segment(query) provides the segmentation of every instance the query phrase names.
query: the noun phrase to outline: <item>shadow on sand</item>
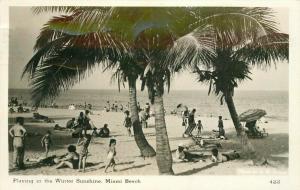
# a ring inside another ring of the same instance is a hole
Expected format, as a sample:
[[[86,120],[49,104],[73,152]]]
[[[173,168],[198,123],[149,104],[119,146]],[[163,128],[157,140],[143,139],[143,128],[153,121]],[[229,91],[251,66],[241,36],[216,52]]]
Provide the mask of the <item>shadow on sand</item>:
[[[118,171],[126,171],[131,169],[140,168],[144,167],[148,165],[152,165],[149,163],[147,164],[136,165],[131,167],[121,169]],[[118,163],[118,165],[119,165],[119,164]]]
[[[202,171],[213,167],[218,165],[218,163],[213,163],[209,164],[203,167],[199,168],[194,168],[194,169],[179,173],[175,174],[179,176],[184,175],[191,175]]]

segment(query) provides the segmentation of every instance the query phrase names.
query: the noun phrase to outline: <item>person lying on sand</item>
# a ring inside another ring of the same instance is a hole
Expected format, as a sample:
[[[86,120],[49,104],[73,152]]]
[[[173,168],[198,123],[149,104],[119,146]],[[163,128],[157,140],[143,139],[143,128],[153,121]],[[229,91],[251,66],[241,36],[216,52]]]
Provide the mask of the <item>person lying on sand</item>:
[[[27,158],[26,161],[28,162],[32,162],[42,165],[48,166],[52,166],[58,163],[59,162],[55,163],[55,160],[57,160],[65,156],[65,155],[58,157],[55,155],[53,155],[46,158],[44,157],[40,157],[36,159],[32,158]]]
[[[217,148],[214,148],[211,150],[212,156],[211,158],[212,162],[216,162],[221,163],[219,162],[224,162],[240,158],[239,152],[238,154],[235,150],[227,152],[221,153],[220,154]]]
[[[59,124],[55,124],[54,129],[54,130],[58,130],[62,131],[63,130],[67,130],[67,128],[59,126]]]
[[[193,154],[189,152],[188,153],[188,148],[186,147],[182,144],[180,144],[177,149],[175,153],[175,156],[173,160],[175,162],[196,162],[200,160],[202,160],[203,156],[203,154],[199,155],[201,154]]]
[[[59,164],[56,167],[56,169],[58,169],[64,166],[66,166],[72,169],[76,169],[78,167],[79,161],[79,155],[76,151],[76,147],[73,145],[69,145],[68,148],[68,152],[64,157],[60,158],[58,158],[54,159],[54,162]]]
[[[48,118],[47,116],[41,115],[38,113],[33,113],[33,118],[37,120],[43,120],[48,123],[54,123],[54,121],[53,120]]]

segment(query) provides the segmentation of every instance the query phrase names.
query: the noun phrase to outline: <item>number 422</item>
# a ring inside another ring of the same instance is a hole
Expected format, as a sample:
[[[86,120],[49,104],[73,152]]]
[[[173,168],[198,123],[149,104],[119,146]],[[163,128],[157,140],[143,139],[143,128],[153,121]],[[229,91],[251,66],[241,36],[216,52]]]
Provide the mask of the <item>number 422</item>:
[[[280,180],[270,180],[270,184],[280,184]]]

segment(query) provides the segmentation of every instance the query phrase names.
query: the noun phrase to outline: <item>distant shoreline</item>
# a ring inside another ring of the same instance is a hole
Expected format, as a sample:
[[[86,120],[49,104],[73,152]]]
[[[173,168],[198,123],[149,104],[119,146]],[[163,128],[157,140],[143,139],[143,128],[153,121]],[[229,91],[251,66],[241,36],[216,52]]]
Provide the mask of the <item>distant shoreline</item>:
[[[289,90],[266,90],[268,89],[260,90],[248,90],[240,89],[236,89],[235,92],[257,92],[261,91],[274,92],[289,92]],[[119,91],[118,89],[70,89],[66,91],[80,91],[84,90],[91,91]],[[183,89],[179,90],[181,89],[172,90],[171,88],[170,92],[175,91],[199,91],[203,92],[204,91],[208,91],[208,89],[200,89],[202,90],[196,89],[188,89],[190,90]],[[30,90],[30,88],[8,88],[8,92],[10,90]],[[128,91],[128,89],[121,89],[120,91]]]

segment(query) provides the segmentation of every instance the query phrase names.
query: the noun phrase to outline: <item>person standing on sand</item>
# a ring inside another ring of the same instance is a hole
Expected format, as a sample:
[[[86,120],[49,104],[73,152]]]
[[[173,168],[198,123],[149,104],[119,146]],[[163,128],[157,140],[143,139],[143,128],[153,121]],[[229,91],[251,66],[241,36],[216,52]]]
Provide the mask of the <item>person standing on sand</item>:
[[[130,114],[130,112],[128,111],[123,112],[125,113],[125,117],[124,122],[123,124],[126,129],[127,129],[128,135],[130,138],[132,136],[131,132],[131,128],[132,124],[131,121],[131,117],[129,116]]]
[[[198,120],[197,126],[198,130],[198,131],[197,135],[200,136],[201,134],[202,129],[203,131],[203,126],[201,120]]]
[[[115,169],[115,165],[116,165],[114,157],[116,156],[116,150],[115,148],[116,144],[116,140],[114,139],[110,139],[109,148],[107,158],[107,164],[106,164],[104,172],[106,173],[109,166],[110,168],[110,165],[113,169],[113,171],[117,171]]]
[[[148,126],[147,119],[148,121],[149,116],[143,109],[142,112],[141,110],[139,114],[140,118],[140,121],[143,128],[147,128]]]
[[[149,103],[146,103],[145,107],[145,111],[149,116],[150,114],[150,107]]]
[[[195,115],[196,109],[193,109],[189,115],[188,120],[189,127],[190,126],[195,126],[196,125],[195,120]]]
[[[222,116],[219,116],[218,124],[219,132],[219,136],[217,137],[221,138],[225,138],[225,132],[223,123]]]
[[[140,103],[138,101],[137,106],[137,108],[139,112],[142,111],[141,106],[140,108]]]
[[[187,126],[188,122],[187,122],[189,114],[188,108],[186,106],[184,111],[182,111],[182,126],[188,127]]]
[[[85,172],[86,160],[87,160],[88,152],[88,147],[91,141],[92,135],[88,135],[86,134],[82,135],[82,134],[79,136],[82,136],[78,139],[77,146],[79,146],[81,150],[79,152],[79,157],[78,170],[80,173],[81,169],[81,165],[84,173]]]
[[[90,112],[89,110],[85,110],[85,114],[83,118],[83,129],[86,133],[86,130],[90,130],[95,127],[92,121],[91,120],[90,115],[89,117]]]
[[[17,117],[16,119],[16,123],[9,131],[10,136],[13,138],[13,142],[14,154],[13,153],[14,161],[14,167],[20,169],[24,169],[24,158],[25,148],[24,143],[26,132],[27,132],[25,128],[23,127],[24,123],[24,118],[22,117]]]
[[[48,156],[48,155],[50,148],[51,144],[52,146],[51,132],[48,130],[46,134],[42,137],[41,142],[43,148],[44,146],[45,150],[45,158],[49,157]]]

